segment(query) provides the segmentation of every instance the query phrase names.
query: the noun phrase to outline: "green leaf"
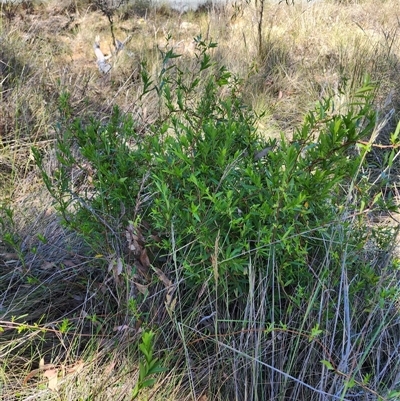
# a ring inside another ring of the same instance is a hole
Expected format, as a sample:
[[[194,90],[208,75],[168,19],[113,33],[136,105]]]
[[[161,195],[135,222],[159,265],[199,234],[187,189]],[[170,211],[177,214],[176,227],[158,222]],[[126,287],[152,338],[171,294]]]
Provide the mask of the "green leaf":
[[[400,121],[397,125],[396,129],[394,133],[390,135],[390,141],[392,145],[394,145],[398,142],[397,141],[400,131]]]
[[[146,379],[147,373],[147,365],[141,362],[139,364],[139,382],[141,382]]]
[[[396,154],[395,149],[392,149],[390,153],[389,158],[387,163],[389,167],[392,167],[393,163],[393,160]]]
[[[156,383],[156,379],[154,378],[151,378],[147,379],[141,383],[141,387],[143,388],[147,388],[151,387]]]
[[[335,370],[331,363],[332,362],[330,362],[326,360],[321,360],[320,362],[329,370]]]
[[[351,378],[345,382],[345,386],[348,390],[349,389],[353,388],[356,384],[356,382],[354,378]]]
[[[137,383],[132,391],[131,398],[132,400],[136,398],[138,396],[140,389],[138,383]]]
[[[163,367],[159,366],[155,366],[148,371],[148,375],[152,374],[161,373],[167,371],[167,369]]]
[[[142,352],[146,359],[147,360],[151,359],[151,350],[147,349],[149,348],[149,346],[143,343],[139,345],[139,348],[141,352]]]

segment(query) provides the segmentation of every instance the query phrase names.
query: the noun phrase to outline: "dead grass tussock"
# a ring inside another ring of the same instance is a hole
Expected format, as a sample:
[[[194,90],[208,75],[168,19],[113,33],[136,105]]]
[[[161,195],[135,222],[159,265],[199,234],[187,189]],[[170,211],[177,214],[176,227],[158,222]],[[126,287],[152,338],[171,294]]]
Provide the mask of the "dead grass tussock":
[[[31,198],[20,199],[19,208],[7,232],[13,232],[14,247],[10,247],[7,241],[2,241],[0,270],[1,280],[1,332],[0,352],[3,363],[2,374],[5,379],[2,383],[2,395],[8,399],[17,391],[25,397],[39,399],[57,399],[61,396],[65,399],[75,399],[80,395],[101,393],[98,399],[114,399],[124,393],[119,381],[126,379],[125,392],[132,388],[137,370],[134,357],[128,362],[127,356],[137,350],[130,345],[135,342],[136,330],[118,329],[122,318],[109,310],[114,308],[107,300],[107,293],[115,291],[113,284],[105,280],[104,258],[98,259],[89,256],[82,238],[64,228],[49,203],[44,207],[45,195],[36,193],[38,204]],[[44,371],[34,374],[42,359],[58,371],[60,391],[58,395],[47,389],[48,380],[42,376]],[[73,328],[67,331],[61,330],[64,320]],[[78,362],[83,366],[77,373],[71,367]]]
[[[120,399],[127,399],[127,395],[130,394],[137,379],[137,355],[133,352],[126,352],[127,343],[119,346],[117,351],[111,343],[122,339],[107,339],[98,337],[89,341],[86,345],[86,349],[78,355],[71,353],[66,355],[64,359],[53,359],[51,363],[47,363],[50,359],[50,355],[39,349],[33,359],[26,360],[24,369],[17,371],[17,367],[10,364],[8,358],[5,370],[7,381],[3,388],[3,396],[11,400],[16,391],[24,399],[47,400],[73,400],[81,398],[90,397],[101,400]],[[63,338],[53,337],[53,351],[65,354],[65,349],[68,345],[67,336]],[[55,371],[57,390],[47,388],[49,381],[45,374],[51,370]],[[35,343],[32,338],[25,338],[31,345]],[[69,350],[76,349],[76,345],[70,346]],[[57,346],[58,341],[62,342],[62,346]]]

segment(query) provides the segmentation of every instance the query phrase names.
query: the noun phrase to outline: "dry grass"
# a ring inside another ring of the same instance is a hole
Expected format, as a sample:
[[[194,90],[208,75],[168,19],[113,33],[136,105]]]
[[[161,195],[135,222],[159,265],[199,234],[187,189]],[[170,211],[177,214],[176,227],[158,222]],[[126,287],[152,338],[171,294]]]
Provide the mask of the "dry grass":
[[[109,54],[111,49],[111,37],[107,19],[86,2],[80,3],[79,12],[75,12],[74,2],[65,1],[54,6],[51,2],[44,6],[17,8],[14,12],[2,13],[1,48],[1,98],[4,105],[0,112],[0,131],[2,138],[0,153],[0,172],[6,184],[11,173],[12,180],[25,176],[33,166],[29,158],[30,144],[53,139],[60,93],[69,91],[75,115],[92,114],[106,117],[113,105],[118,104],[124,111],[137,113],[138,118],[150,119],[156,105],[149,103],[143,110],[136,100],[141,87],[139,80],[140,66],[143,61],[154,66],[155,74],[160,57],[158,48],[165,48],[167,35],[172,34],[171,44],[176,52],[184,55],[183,64],[193,57],[193,37],[199,34],[218,43],[214,58],[243,79],[243,94],[250,105],[259,112],[266,111],[259,127],[268,135],[279,135],[280,129],[289,135],[305,113],[319,98],[335,93],[340,103],[346,93],[359,86],[366,73],[381,85],[376,104],[385,110],[392,108],[399,109],[399,61],[398,21],[394,12],[395,2],[390,1],[380,2],[366,1],[359,4],[340,5],[330,2],[303,3],[297,6],[268,4],[265,11],[263,54],[258,58],[256,38],[256,13],[253,6],[244,6],[240,11],[230,6],[218,12],[180,14],[172,12],[156,13],[150,10],[145,17],[126,12],[116,15],[115,29],[117,37],[122,40],[132,36],[124,51],[112,63],[114,67],[109,77],[101,76],[97,69],[92,47],[95,36],[100,34],[102,51]],[[4,190],[13,191],[8,184]]]
[[[252,273],[249,259],[249,281],[254,290],[244,301],[246,314],[239,322],[234,315],[219,309],[224,303],[223,294],[196,294],[197,303],[190,314],[178,309],[171,320],[164,306],[165,289],[158,279],[151,283],[149,296],[141,305],[122,305],[136,289],[133,283],[123,287],[106,272],[113,250],[105,247],[103,256],[94,257],[77,236],[63,228],[39,179],[31,152],[32,144],[48,155],[48,168],[52,170],[55,157],[51,149],[64,115],[60,113],[59,102],[65,93],[70,93],[71,115],[107,119],[114,104],[139,120],[144,130],[154,119],[158,104],[149,97],[146,104],[139,102],[141,63],[146,62],[156,75],[160,68],[161,52],[168,45],[181,54],[180,65],[189,69],[193,60],[193,37],[198,35],[218,43],[213,55],[215,62],[225,65],[242,79],[242,91],[245,101],[259,113],[264,112],[259,128],[266,136],[290,135],[313,104],[322,97],[334,94],[339,107],[368,74],[379,83],[375,104],[382,115],[395,109],[378,141],[387,144],[387,135],[399,119],[400,101],[400,25],[395,11],[399,5],[397,0],[352,2],[340,5],[333,1],[303,2],[294,6],[266,4],[262,55],[257,52],[256,11],[252,4],[239,9],[229,6],[220,9],[180,14],[165,7],[157,12],[138,7],[115,12],[115,33],[120,40],[131,37],[122,53],[111,59],[113,68],[109,75],[101,75],[97,68],[92,46],[95,36],[100,34],[103,53],[112,53],[111,36],[107,19],[87,1],[63,1],[14,7],[1,6],[0,29],[0,325],[5,331],[0,333],[0,393],[4,400],[127,400],[137,378],[137,330],[144,319],[161,328],[162,335],[156,348],[172,369],[160,376],[160,381],[148,394],[151,400],[255,400],[259,399],[322,400],[340,399],[347,379],[357,377],[349,399],[377,400],[397,388],[400,380],[399,317],[396,302],[379,308],[379,293],[367,312],[365,305],[348,305],[348,286],[345,265],[340,288],[343,303],[337,309],[332,306],[326,284],[316,281],[314,295],[321,298],[321,308],[291,315],[289,310],[282,311],[279,320],[289,323],[265,330],[270,305],[265,304],[265,293],[270,290],[266,282]],[[368,251],[375,258],[374,269],[381,269],[378,287],[382,290],[398,278],[388,255],[375,255],[373,245],[358,256],[368,258]],[[24,383],[30,372],[38,367],[41,358],[58,367],[60,384],[57,391],[50,391],[42,372]],[[310,345],[312,328],[328,316],[334,316],[328,333]],[[62,333],[61,326],[64,318],[76,327],[71,333]],[[81,368],[61,377],[61,371],[77,363]],[[330,360],[335,367],[334,372],[322,367],[320,360]],[[337,338],[340,324],[350,328],[343,338]],[[214,311],[218,312],[199,326],[199,321]],[[362,381],[372,371],[374,382]],[[384,390],[380,386],[380,379],[389,384]],[[291,331],[291,326],[302,327],[302,331]],[[330,269],[330,261],[326,260],[324,268]],[[178,294],[178,304],[185,304]],[[370,317],[364,320],[361,310]]]

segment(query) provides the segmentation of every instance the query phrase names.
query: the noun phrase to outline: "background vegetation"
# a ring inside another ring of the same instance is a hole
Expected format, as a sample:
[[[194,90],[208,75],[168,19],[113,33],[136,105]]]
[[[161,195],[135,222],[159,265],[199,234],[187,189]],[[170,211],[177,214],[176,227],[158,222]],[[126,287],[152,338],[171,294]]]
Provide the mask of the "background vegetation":
[[[82,1],[2,3],[1,7],[0,210],[0,392],[2,399],[85,400],[111,399],[232,400],[321,400],[396,399],[400,398],[399,339],[398,171],[399,133],[399,26],[394,1],[337,1],[208,5],[184,12],[140,1],[115,3]],[[96,37],[112,69],[107,75],[99,72],[93,47]]]

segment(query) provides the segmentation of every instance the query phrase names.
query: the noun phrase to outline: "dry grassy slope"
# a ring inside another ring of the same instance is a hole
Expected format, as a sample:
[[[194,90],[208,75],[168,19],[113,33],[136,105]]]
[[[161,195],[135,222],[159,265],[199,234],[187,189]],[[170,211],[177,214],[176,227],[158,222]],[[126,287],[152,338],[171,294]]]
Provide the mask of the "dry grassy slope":
[[[304,2],[294,7],[274,4],[266,4],[263,28],[263,53],[261,58],[257,57],[257,13],[252,5],[239,8],[229,7],[201,13],[178,14],[164,7],[158,12],[136,13],[134,8],[115,12],[114,22],[116,37],[122,40],[132,35],[123,52],[116,58],[110,59],[113,66],[111,74],[104,76],[99,73],[92,46],[95,36],[100,35],[102,52],[109,55],[112,50],[109,24],[105,16],[87,2],[48,2],[31,6],[3,7],[1,17],[1,86],[0,133],[2,142],[0,150],[0,172],[3,197],[19,197],[31,191],[36,180],[30,148],[33,143],[48,153],[55,135],[60,94],[69,92],[73,111],[75,115],[94,114],[106,119],[115,103],[125,111],[133,113],[145,125],[152,121],[152,111],[155,106],[150,100],[142,109],[135,103],[140,89],[139,75],[140,63],[145,59],[156,74],[159,69],[160,49],[166,49],[166,35],[171,34],[171,45],[184,56],[181,61],[189,66],[193,57],[193,37],[200,34],[219,43],[213,54],[216,61],[223,64],[244,79],[242,96],[257,112],[266,111],[260,122],[260,130],[267,135],[278,135],[282,129],[289,136],[304,114],[322,96],[335,93],[338,106],[347,100],[346,93],[359,86],[366,72],[381,84],[376,101],[383,114],[391,108],[397,110],[389,125],[392,129],[398,117],[400,98],[398,20],[395,11],[398,0],[378,2],[372,0],[353,4],[335,4],[329,1],[309,4]]]
[[[240,12],[229,9],[216,15],[179,15],[175,13],[156,14],[151,12],[144,19],[133,14],[123,14],[124,20],[115,17],[116,36],[122,40],[129,35],[133,35],[125,53],[117,63],[109,80],[98,76],[92,48],[94,37],[100,34],[104,53],[110,53],[111,39],[107,19],[91,7],[83,7],[77,14],[69,2],[55,3],[27,10],[19,9],[9,20],[3,18],[3,36],[20,64],[31,69],[30,76],[37,74],[36,78],[24,83],[29,87],[23,88],[23,95],[28,97],[34,86],[39,85],[39,93],[31,94],[28,104],[41,95],[54,103],[61,88],[71,91],[77,109],[109,110],[111,103],[118,103],[127,110],[131,108],[138,82],[131,82],[142,59],[149,58],[154,62],[157,57],[156,46],[165,44],[165,36],[171,32],[178,53],[191,54],[191,38],[200,33],[215,40],[220,44],[214,56],[248,81],[246,91],[249,102],[258,110],[266,108],[273,122],[278,122],[278,128],[287,128],[299,119],[318,97],[342,85],[344,76],[356,87],[365,72],[370,72],[383,83],[382,100],[396,83],[398,49],[396,16],[392,11],[396,2],[378,2],[369,1],[364,4],[338,5],[327,2],[289,7],[282,5],[268,5],[265,12],[264,25],[265,53],[262,61],[256,59],[256,13],[251,6]],[[39,109],[40,99],[36,99],[38,104],[30,114],[46,114],[46,108]],[[85,99],[93,104],[87,106],[80,103]],[[9,107],[15,106],[10,98]]]
[[[358,87],[364,74],[368,72],[382,84],[381,99],[385,98],[391,89],[398,85],[394,77],[398,72],[398,56],[399,52],[395,16],[392,12],[393,5],[370,2],[364,4],[340,5],[325,2],[309,6],[305,5],[303,9],[288,7],[278,7],[266,13],[266,30],[271,37],[267,46],[267,57],[271,57],[270,64],[278,70],[278,79],[273,80],[271,85],[276,93],[282,92],[282,97],[278,103],[277,119],[285,118],[290,123],[297,110],[306,111],[315,99],[341,87],[346,79],[352,88]],[[268,73],[273,76],[275,71],[270,67]],[[389,41],[394,41],[390,50]]]
[[[357,4],[339,5],[329,1],[310,4],[304,2],[294,7],[267,3],[264,16],[262,57],[257,57],[257,13],[252,5],[241,8],[230,7],[198,13],[179,14],[164,7],[157,12],[132,9],[121,10],[115,13],[114,23],[116,37],[121,40],[132,36],[123,52],[111,59],[113,68],[110,74],[105,76],[98,71],[93,50],[94,38],[99,34],[102,51],[109,55],[112,50],[110,28],[106,17],[87,2],[51,1],[31,6],[21,6],[2,9],[0,38],[2,46],[0,53],[1,58],[0,159],[1,193],[3,198],[12,198],[20,204],[22,198],[31,197],[32,191],[41,191],[41,184],[34,167],[30,149],[33,144],[41,148],[52,159],[52,143],[59,114],[58,104],[61,93],[69,92],[74,115],[95,114],[101,119],[107,118],[113,105],[118,104],[125,112],[131,112],[145,126],[152,121],[153,109],[157,106],[150,101],[142,108],[136,102],[140,87],[139,73],[140,63],[145,59],[155,74],[159,70],[160,50],[165,49],[167,35],[172,34],[170,45],[183,56],[180,62],[190,67],[193,57],[193,37],[199,34],[218,43],[218,48],[213,53],[214,59],[243,78],[243,97],[257,112],[266,112],[258,127],[266,135],[278,135],[282,129],[289,136],[305,112],[322,96],[335,93],[337,106],[346,101],[348,92],[359,86],[366,72],[381,84],[377,97],[377,107],[382,109],[382,114],[394,107],[396,111],[379,141],[387,142],[387,135],[399,117],[400,69],[399,63],[400,45],[398,38],[397,0],[378,2],[370,0]]]
[[[251,6],[238,13],[229,8],[218,13],[177,15],[166,10],[158,14],[151,12],[146,16],[125,13],[123,18],[115,18],[116,35],[120,39],[133,35],[125,50],[115,62],[111,75],[103,76],[98,72],[92,47],[95,36],[101,35],[101,47],[106,54],[110,51],[111,41],[107,19],[82,0],[76,13],[73,0],[60,2],[50,1],[46,5],[3,10],[0,23],[0,206],[10,197],[16,214],[14,227],[0,227],[0,237],[8,230],[18,234],[25,260],[29,266],[40,269],[40,278],[47,284],[36,287],[32,284],[21,286],[16,292],[10,278],[21,264],[14,261],[19,257],[4,242],[0,242],[0,261],[1,281],[7,283],[6,290],[16,301],[8,314],[31,313],[31,318],[39,318],[42,312],[49,319],[59,320],[66,312],[65,307],[81,305],[101,314],[106,305],[91,298],[95,292],[108,291],[95,282],[85,287],[79,280],[97,262],[83,256],[82,243],[60,226],[51,206],[51,200],[38,177],[31,158],[30,147],[35,144],[48,154],[50,169],[56,122],[59,118],[58,101],[60,94],[67,90],[71,95],[71,104],[76,115],[93,114],[102,119],[108,116],[114,103],[141,118],[134,101],[139,90],[138,71],[141,60],[147,59],[156,72],[159,53],[156,46],[165,47],[165,35],[171,32],[176,48],[185,54],[185,61],[190,63],[192,55],[191,38],[199,33],[218,42],[219,46],[214,53],[214,58],[245,79],[243,89],[245,100],[258,111],[267,110],[259,126],[268,135],[275,135],[282,129],[289,135],[304,113],[321,96],[336,92],[338,104],[347,98],[337,92],[347,77],[351,87],[357,87],[366,71],[382,84],[376,103],[385,110],[396,109],[392,124],[399,119],[400,98],[398,20],[395,11],[399,6],[399,0],[378,1],[368,0],[361,4],[337,5],[327,1],[293,7],[270,5],[266,7],[264,25],[264,54],[262,59],[256,58],[256,13]],[[125,372],[132,366],[132,359],[126,360],[124,347],[130,346],[122,341],[120,354],[111,356],[118,362],[104,364],[110,345],[102,343],[91,364],[87,364],[77,387],[75,377],[66,380],[65,393],[58,395],[63,399],[85,399],[89,392],[103,391],[102,399],[118,399],[132,384],[132,377]],[[12,369],[3,381],[0,390],[12,398],[16,390],[28,396],[37,394],[37,399],[51,399],[45,381],[42,395],[38,394],[36,382],[23,387],[23,381],[32,366],[31,352],[37,363],[41,355],[43,343],[38,339],[30,349],[29,331],[23,338],[28,347],[8,355],[7,363]],[[78,337],[67,344],[54,336],[53,356],[74,358],[72,341],[80,342],[79,335],[96,332],[98,326],[88,327],[88,321],[82,318],[76,320]],[[157,399],[182,399],[178,384]],[[152,104],[148,104],[144,123],[151,121]],[[115,384],[115,377],[124,384],[104,389],[104,382]],[[37,238],[38,233],[44,235],[49,242],[43,243]]]

